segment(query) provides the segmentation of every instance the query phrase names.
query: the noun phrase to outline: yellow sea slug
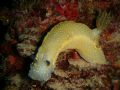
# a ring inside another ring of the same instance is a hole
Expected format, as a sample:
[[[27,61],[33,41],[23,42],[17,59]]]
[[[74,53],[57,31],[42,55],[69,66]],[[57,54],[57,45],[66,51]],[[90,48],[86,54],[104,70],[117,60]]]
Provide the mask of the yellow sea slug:
[[[99,44],[99,38],[101,33],[104,28],[108,25],[112,18],[109,13],[104,12],[99,15],[97,20],[96,23],[97,28],[96,28],[93,30],[92,30],[87,26],[85,24],[73,22],[74,21],[65,21],[58,24],[54,26],[50,32],[48,32],[48,33],[44,39],[41,46],[39,47],[38,52],[36,55],[35,59],[31,65],[30,66],[30,70],[28,75],[32,78],[32,79],[41,81],[43,83],[51,78],[51,74],[54,70],[57,58],[60,52],[62,52],[68,49],[75,49],[81,56],[85,60],[90,63],[101,64],[105,64],[109,63],[107,62],[101,47]]]
[[[51,74],[54,70],[56,61],[59,54],[61,52],[68,49],[75,49],[81,56],[83,58],[88,62],[91,63],[102,64],[106,64],[107,62],[105,58],[104,54],[100,46],[99,45],[99,38],[101,31],[96,29],[92,30],[87,26],[85,24],[73,22],[74,21],[66,21],[62,22],[53,27],[51,31],[49,32],[48,33],[44,39],[42,44],[38,50],[38,52],[35,59],[36,59],[31,65],[29,73],[29,75],[32,79],[37,80],[44,82],[48,80],[51,76]]]

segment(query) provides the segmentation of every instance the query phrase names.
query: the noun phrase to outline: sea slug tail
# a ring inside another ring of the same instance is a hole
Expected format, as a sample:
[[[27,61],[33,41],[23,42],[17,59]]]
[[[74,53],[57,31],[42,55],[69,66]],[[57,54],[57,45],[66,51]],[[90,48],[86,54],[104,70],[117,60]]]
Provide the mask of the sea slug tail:
[[[111,21],[112,21],[113,17],[111,14],[111,12],[103,11],[104,12],[100,12],[98,16],[96,21],[96,25],[98,30],[102,30],[99,32],[103,32],[101,31],[103,30],[108,26]]]

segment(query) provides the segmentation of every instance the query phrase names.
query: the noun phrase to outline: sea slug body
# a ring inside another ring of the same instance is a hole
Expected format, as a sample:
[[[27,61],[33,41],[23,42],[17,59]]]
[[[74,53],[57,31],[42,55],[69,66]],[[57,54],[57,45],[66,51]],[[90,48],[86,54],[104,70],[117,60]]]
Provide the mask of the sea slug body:
[[[31,65],[29,73],[29,75],[32,79],[42,81],[40,82],[44,82],[48,80],[51,76],[51,74],[54,70],[56,61],[59,54],[61,52],[68,49],[75,49],[81,56],[83,58],[88,62],[91,63],[102,64],[106,64],[107,62],[105,58],[104,54],[99,44],[99,36],[101,32],[100,31],[96,29],[92,30],[87,26],[85,24],[73,22],[74,21],[66,21],[62,22],[53,27],[51,31],[49,32],[48,33],[44,39],[42,44],[39,49],[35,59],[36,59]]]

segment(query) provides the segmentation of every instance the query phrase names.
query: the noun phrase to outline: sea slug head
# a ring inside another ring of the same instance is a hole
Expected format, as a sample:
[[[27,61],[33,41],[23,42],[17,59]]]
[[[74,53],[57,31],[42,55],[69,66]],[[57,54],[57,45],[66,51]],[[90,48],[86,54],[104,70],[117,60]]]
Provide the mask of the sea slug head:
[[[54,70],[54,68],[51,61],[52,61],[48,55],[47,54],[47,53],[40,51],[39,51],[36,56],[34,61],[30,66],[30,70],[28,76],[30,76],[33,80],[37,80],[42,82],[43,83],[46,81],[50,79],[51,75],[51,74]]]

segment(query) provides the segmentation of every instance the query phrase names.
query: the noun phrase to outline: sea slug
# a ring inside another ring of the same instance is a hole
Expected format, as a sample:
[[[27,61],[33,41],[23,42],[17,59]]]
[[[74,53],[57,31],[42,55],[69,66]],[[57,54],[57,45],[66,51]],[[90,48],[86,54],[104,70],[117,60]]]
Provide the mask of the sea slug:
[[[40,82],[44,82],[48,80],[51,76],[51,74],[54,70],[56,61],[59,54],[61,52],[68,49],[75,49],[81,56],[83,58],[88,62],[91,63],[102,64],[106,64],[107,62],[101,47],[100,48],[99,42],[99,38],[101,31],[96,28],[97,29],[92,30],[87,26],[85,24],[73,22],[74,21],[64,21],[54,26],[50,32],[48,32],[48,33],[44,39],[42,44],[38,50],[38,52],[34,61],[31,65],[29,73],[29,75],[32,79],[42,81]]]

